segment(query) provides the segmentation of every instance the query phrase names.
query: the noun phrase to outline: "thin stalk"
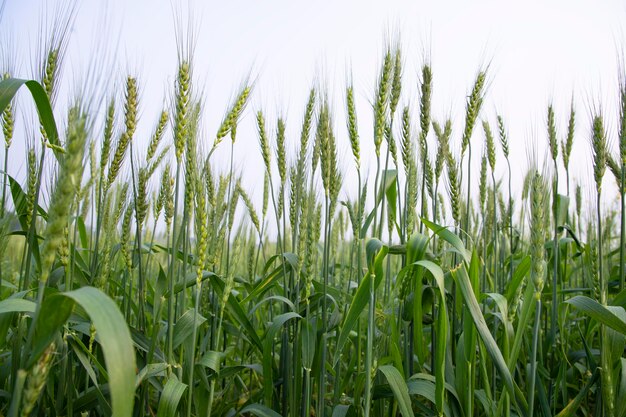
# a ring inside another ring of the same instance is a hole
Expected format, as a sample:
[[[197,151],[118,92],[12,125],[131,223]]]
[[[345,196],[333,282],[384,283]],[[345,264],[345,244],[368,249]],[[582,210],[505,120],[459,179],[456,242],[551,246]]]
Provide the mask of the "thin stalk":
[[[105,206],[105,202],[103,200],[103,187],[102,185],[105,180],[103,171],[101,171],[101,178],[99,182],[98,189],[98,196],[95,203],[96,205],[96,213],[97,211],[96,220],[95,243],[91,252],[92,254],[92,260],[90,268],[91,270],[91,274],[94,275],[98,264],[98,252],[100,233],[102,225],[103,212],[103,207]],[[105,199],[108,197],[105,191],[104,198]]]
[[[220,340],[222,326],[225,306],[223,304],[220,309],[218,321],[217,332],[216,336],[213,340],[212,350],[216,350],[218,341]],[[207,411],[206,415],[209,417],[212,415],[212,409],[214,398],[215,384],[216,378],[212,379],[210,384],[209,399],[207,405]]]
[[[621,292],[624,288],[624,244],[626,240],[626,214],[624,211],[624,189],[626,185],[626,177],[625,173],[626,167],[622,161],[622,166],[620,182],[620,188],[619,192],[620,198],[620,222],[619,245],[619,288]]]
[[[497,192],[495,176],[493,169],[491,173],[492,178],[493,188],[493,250],[494,268],[494,272],[495,292],[503,293],[504,285],[499,274],[498,243],[497,245],[498,237],[498,233],[497,202]]]
[[[506,156],[507,165],[508,173],[508,205],[509,239],[509,282],[512,282],[513,272],[513,225],[512,194],[512,184],[511,167],[509,158]]]
[[[3,185],[2,199],[0,212],[0,216],[4,218],[5,212],[6,196],[8,177],[8,163],[9,147],[5,146],[4,159],[4,167],[3,174],[4,178]]]
[[[158,221],[158,217],[155,217],[151,234],[150,245],[150,254],[152,251],[152,249],[154,245],[155,239],[156,229]],[[150,262],[152,260],[152,256],[148,256],[147,255],[146,260],[144,267],[145,272],[149,272]],[[155,321],[159,319],[155,318]]]
[[[381,180],[381,200],[380,221],[378,225],[378,229],[377,236],[379,240],[382,235],[382,226],[384,218],[385,205],[386,195],[386,185],[388,174],[388,167],[389,163],[390,149],[389,142],[394,140],[391,133],[391,129],[393,128],[393,121],[391,121],[390,128],[388,138],[387,150],[385,160],[384,174]]]
[[[421,190],[421,206],[420,208],[422,216],[426,215],[425,211],[426,201],[426,194],[425,190],[426,186],[426,178],[425,171],[427,154],[427,150],[425,148],[424,153],[422,160],[422,182],[420,192]],[[419,233],[423,233],[424,224],[420,220],[420,224]]]
[[[72,246],[70,246],[69,268],[66,267],[65,276],[65,291],[72,291],[72,279],[74,275],[75,261],[75,255],[77,250],[78,238],[78,229],[75,224],[74,228],[72,240],[73,241]],[[79,215],[79,204],[76,204],[76,211],[75,218],[78,219]]]
[[[374,319],[375,299],[375,273],[371,272],[369,277],[370,281],[370,293],[368,311],[367,343],[367,347],[365,355],[365,391],[364,414],[365,417],[369,417],[370,416],[372,396],[372,381],[373,343],[375,327]]]
[[[289,341],[289,330],[293,333],[294,323],[289,323],[282,333],[281,352],[280,359],[283,376],[283,382],[281,385],[282,397],[282,413],[288,414],[288,398],[292,390],[291,389],[292,382],[291,377],[291,370],[288,365],[290,361],[291,351]],[[280,191],[283,197],[282,211],[281,215],[282,219],[283,235],[286,241],[287,236],[286,219],[285,183],[281,179],[281,184]],[[283,278],[284,292],[288,299],[292,300],[292,289],[293,270],[288,274],[284,273]],[[288,307],[283,304],[283,313],[288,312]],[[285,250],[288,243],[284,242]],[[284,261],[283,266],[284,269]]]
[[[375,210],[377,206],[379,182],[380,170],[380,155],[377,151],[377,159],[376,172],[374,184],[374,202],[375,206],[374,209]],[[374,220],[373,229],[373,234],[376,235],[377,229],[377,217],[375,214],[374,217],[373,222]]]
[[[554,343],[556,337],[558,308],[557,303],[558,291],[557,293],[558,275],[558,261],[559,257],[558,236],[558,221],[557,217],[558,215],[557,211],[558,209],[557,205],[558,197],[558,166],[555,158],[554,165],[555,177],[553,187],[553,214],[554,218],[553,251],[552,297],[550,332],[550,344]]]
[[[331,236],[330,201],[330,197],[326,194],[325,203],[325,233],[323,259],[323,291],[322,314],[322,340],[320,379],[318,388],[319,392],[318,400],[319,406],[318,405],[317,415],[323,417],[325,413],[325,381],[326,373],[325,369],[327,350],[326,342],[327,324],[327,291],[329,274],[330,240]]]
[[[539,328],[541,312],[541,293],[535,293],[536,302],[535,319],[533,329],[530,367],[529,376],[528,399],[528,415],[533,417],[534,407],[534,402],[537,367],[537,351],[539,335]]]
[[[169,293],[168,302],[167,349],[167,357],[170,365],[174,365],[173,344],[173,335],[175,314],[174,311],[174,267],[177,249],[176,243],[178,238],[176,225],[178,214],[180,173],[181,164],[177,160],[176,169],[176,175],[174,197],[174,211],[172,224],[171,243],[168,270],[168,291]]]
[[[197,322],[198,310],[200,306],[200,298],[202,291],[202,282],[204,281],[198,280],[196,287],[196,293],[194,311],[194,319],[191,342],[191,351],[190,355],[191,361],[189,368],[189,379],[187,411],[187,417],[191,416],[192,405],[194,404],[193,399],[193,389],[195,385],[194,376],[194,371],[196,363],[195,356],[197,341],[197,337],[198,329]],[[215,377],[212,381],[212,387],[214,386]]]
[[[359,169],[358,174],[358,179],[359,191],[358,189],[359,212],[357,216],[358,220],[358,225],[357,246],[356,258],[357,266],[357,285],[360,285],[362,271],[361,267],[362,257],[362,249],[360,233],[363,219],[364,207],[364,202],[362,202],[362,195],[361,174]],[[356,337],[357,365],[356,369],[358,376],[361,372],[361,360],[362,352],[361,329],[361,321],[360,317],[357,321],[357,339]],[[359,400],[356,397],[355,400]]]
[[[131,166],[132,186],[134,198],[134,207],[136,215],[136,239],[138,262],[138,316],[138,330],[144,330],[145,328],[145,283],[145,279],[143,275],[143,271],[141,259],[141,241],[142,229],[141,220],[139,219],[139,215],[137,201],[138,196],[137,193],[137,189],[133,156],[133,144],[131,140],[130,147],[130,158]]]
[[[230,218],[231,210],[229,209],[226,214],[227,218],[227,234],[226,249],[225,276],[228,277],[231,272],[230,257],[231,242],[232,232],[232,219]],[[231,140],[230,162],[229,165],[229,180],[227,193],[229,196],[229,200],[230,204],[236,204],[232,201],[234,197],[234,190],[232,186],[233,179],[234,155],[234,140]],[[219,337],[215,340],[219,341]],[[226,344],[226,340],[224,340],[224,344]],[[226,335],[223,336],[226,338]]]
[[[471,145],[469,139],[468,140],[467,149],[468,153],[467,166],[467,190],[466,213],[465,226],[466,232],[465,237],[466,242],[467,244],[469,239],[470,233],[470,217],[471,195],[471,156],[472,154],[471,149]],[[496,204],[495,201],[495,193],[494,196],[494,204]],[[495,185],[494,187],[494,193],[495,191]]]
[[[25,246],[26,259],[26,263],[23,275],[19,278],[23,278],[23,286],[20,286],[20,290],[26,290],[30,285],[30,270],[32,257],[30,252],[33,246],[37,244],[35,237],[36,221],[39,205],[38,205],[41,186],[45,153],[45,143],[42,147],[40,160],[38,168],[39,168],[38,176],[35,191],[35,196],[31,221],[28,232],[27,243]]]

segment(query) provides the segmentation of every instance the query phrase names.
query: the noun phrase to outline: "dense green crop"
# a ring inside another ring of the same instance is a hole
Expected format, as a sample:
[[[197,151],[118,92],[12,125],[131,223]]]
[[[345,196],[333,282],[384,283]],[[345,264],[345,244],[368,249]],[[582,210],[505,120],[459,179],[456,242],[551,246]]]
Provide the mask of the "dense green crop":
[[[626,162],[626,84],[620,84],[619,159],[610,153],[602,112],[594,113],[588,131],[595,181],[588,191],[573,183],[568,172],[577,116],[572,104],[567,132],[559,139],[553,106],[548,106],[545,135],[552,167],[532,161],[521,191],[512,190],[508,132],[502,115],[490,119],[482,107],[489,68],[479,70],[466,102],[465,124],[457,128],[431,114],[431,96],[437,92],[428,62],[421,67],[417,101],[398,108],[404,85],[400,48],[385,50],[372,101],[374,126],[372,132],[359,125],[352,84],[345,87],[346,122],[336,120],[326,91],[312,88],[304,105],[299,142],[287,135],[287,120],[269,121],[262,110],[255,110],[258,138],[237,138],[237,129],[254,88],[245,81],[226,110],[208,153],[201,153],[201,99],[194,85],[192,56],[180,54],[171,105],[159,114],[139,116],[138,79],[128,76],[122,98],[113,95],[103,106],[92,106],[86,97],[72,103],[59,130],[52,113],[64,42],[53,38],[41,64],[40,80],[23,81],[8,73],[0,83],[0,122],[5,140],[0,247],[0,415],[229,416],[414,416],[626,416],[626,293],[624,289],[624,173]],[[39,143],[28,151],[26,179],[22,185],[7,171],[15,123],[14,94],[25,85],[39,110]],[[235,140],[258,141],[265,171],[262,203],[254,201],[233,169]],[[600,204],[607,166],[617,181],[622,210],[612,211]],[[215,170],[214,151],[230,144],[230,164],[226,173]],[[345,143],[352,151],[355,165],[343,173],[337,149]],[[356,199],[344,202],[343,177],[357,177]],[[594,195],[593,215],[584,216],[582,194]],[[137,135],[138,123],[155,123],[150,138]],[[368,179],[361,165],[370,156],[376,170]],[[362,140],[374,141],[374,156],[361,153]],[[482,158],[480,172],[472,172],[471,153]],[[496,162],[508,165],[504,179],[495,176]],[[149,145],[144,156],[134,144],[139,140]],[[564,167],[565,180],[556,174]],[[559,183],[568,193],[558,194]]]

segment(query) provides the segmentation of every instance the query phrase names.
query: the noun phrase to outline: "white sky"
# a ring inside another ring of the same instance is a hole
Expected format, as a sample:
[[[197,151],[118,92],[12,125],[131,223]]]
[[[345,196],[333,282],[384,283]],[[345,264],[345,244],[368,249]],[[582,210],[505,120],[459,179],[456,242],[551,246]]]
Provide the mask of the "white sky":
[[[457,149],[460,140],[466,96],[478,69],[490,61],[489,88],[482,115],[495,125],[495,111],[503,115],[508,126],[513,158],[514,181],[519,184],[527,165],[527,148],[537,141],[542,156],[547,143],[545,124],[547,104],[552,101],[556,107],[559,136],[564,137],[572,92],[578,113],[576,138],[571,166],[574,177],[587,177],[590,171],[589,118],[591,105],[601,98],[611,139],[615,142],[618,56],[626,47],[626,3],[622,1],[528,1],[520,2],[484,1],[242,1],[187,1],[179,3],[173,0],[82,0],[79,5],[68,48],[63,87],[68,92],[85,64],[103,49],[92,50],[95,38],[107,39],[109,52],[117,52],[111,73],[121,99],[123,92],[121,81],[128,72],[138,76],[142,90],[139,134],[135,137],[144,147],[164,101],[172,92],[176,65],[176,43],[173,10],[192,10],[196,25],[195,86],[205,90],[204,147],[207,151],[224,112],[242,79],[251,72],[257,79],[253,96],[240,127],[236,149],[236,163],[249,189],[259,198],[262,192],[262,167],[253,113],[262,108],[269,116],[280,112],[287,117],[290,150],[296,149],[303,110],[310,86],[321,78],[329,88],[335,112],[335,129],[339,138],[347,193],[355,191],[352,159],[346,134],[343,109],[345,81],[351,69],[357,95],[361,137],[365,169],[374,168],[370,103],[385,41],[399,37],[403,46],[405,83],[402,104],[411,104],[417,121],[418,101],[416,75],[426,56],[430,56],[434,75],[432,118],[442,121],[449,116],[454,120],[453,140]],[[28,78],[39,33],[39,16],[54,1],[36,0],[8,0],[0,27],[0,35],[5,39],[10,32],[17,44],[18,76]],[[24,172],[24,138],[16,137],[9,172]],[[478,160],[485,138],[479,123],[472,140],[474,162]],[[228,143],[216,155],[216,165],[226,170]],[[62,109],[68,100],[61,95],[56,110]],[[502,158],[497,172],[504,175]],[[274,119],[267,122],[273,130]]]

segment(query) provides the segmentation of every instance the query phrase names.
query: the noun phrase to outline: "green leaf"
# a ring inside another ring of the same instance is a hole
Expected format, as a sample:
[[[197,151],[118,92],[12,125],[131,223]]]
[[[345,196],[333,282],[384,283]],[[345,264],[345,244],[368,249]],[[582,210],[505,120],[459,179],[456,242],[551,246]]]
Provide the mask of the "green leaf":
[[[313,324],[311,323],[309,318],[301,321],[302,354],[302,364],[303,368],[310,371],[312,367],[313,362],[315,353],[316,339],[316,330]]]
[[[492,417],[496,415],[495,405],[494,405],[492,400],[487,396],[484,389],[481,389],[474,392],[475,397],[480,403],[483,407],[483,409],[488,417]]]
[[[516,399],[518,405],[524,413],[527,407],[524,395],[514,382],[511,374],[502,354],[490,332],[475,295],[469,279],[465,265],[462,265],[450,272],[457,283],[462,294],[465,305],[469,312],[476,328],[499,374],[503,381],[505,386],[511,397]]]
[[[507,300],[504,295],[497,293],[485,293],[484,296],[491,298],[494,302],[500,314],[494,314],[499,318],[503,325],[506,332],[507,338],[512,339],[514,335],[514,330],[510,321],[508,317],[508,304]]]
[[[207,351],[204,355],[196,364],[211,369],[215,373],[219,373],[220,369],[220,363],[223,359],[223,353],[215,351]]]
[[[264,385],[263,383],[265,403],[271,404],[273,388],[273,373],[272,356],[274,341],[274,339],[278,332],[287,321],[302,317],[298,314],[293,312],[287,312],[276,317],[266,332],[266,336],[263,345],[263,367]]]
[[[386,188],[385,193],[388,212],[391,214],[393,220],[395,220],[397,211],[397,193],[398,189],[397,184],[397,171],[393,170],[384,171],[383,178],[385,178]],[[387,179],[387,175],[392,177],[388,183]]]
[[[339,404],[333,408],[333,412],[331,416],[332,417],[347,417],[356,416],[356,413],[353,405]]]
[[[0,81],[0,114],[4,111],[20,88],[24,85],[28,88],[35,103],[41,123],[46,133],[49,142],[56,147],[60,148],[59,137],[57,128],[49,99],[44,89],[40,83],[34,80],[29,80],[9,78],[4,80]],[[60,153],[57,148],[53,148],[56,157],[59,159]]]
[[[76,225],[78,229],[80,239],[82,248],[89,248],[89,244],[87,234],[86,226],[84,222],[84,220],[82,216],[78,216],[76,219]]]
[[[360,237],[361,239],[365,237],[369,228],[377,213],[377,209],[381,202],[383,196],[395,182],[397,178],[397,170],[387,170],[382,172],[382,177],[385,181],[381,180],[381,187],[377,195],[374,207],[371,212],[367,215],[360,232]],[[396,187],[394,184],[394,190]]]
[[[522,285],[523,280],[530,270],[531,264],[531,259],[530,255],[526,255],[518,265],[513,274],[512,279],[507,285],[505,294],[507,301],[511,302],[519,286]]]
[[[187,385],[181,382],[174,376],[170,377],[165,385],[159,401],[157,417],[175,417],[179,403],[183,395],[187,388]]]
[[[604,341],[604,343],[608,342],[609,349],[608,350],[610,353],[611,363],[617,364],[618,360],[622,357],[624,351],[626,340],[626,336],[625,334],[610,328],[607,331],[607,340]],[[626,320],[626,311],[622,307],[612,306],[607,306],[607,310],[611,311],[612,313],[622,321]]]
[[[527,285],[524,293],[520,316],[517,325],[517,330],[514,337],[513,345],[510,351],[508,361],[508,366],[511,371],[514,369],[517,364],[518,357],[522,347],[522,343],[525,333],[522,329],[526,329],[528,324],[530,321],[536,305],[534,297],[534,285]]]
[[[282,253],[283,263],[277,267],[268,274],[266,274],[263,278],[245,298],[242,303],[247,305],[247,303],[261,298],[261,295],[270,289],[286,273],[288,273],[292,270],[297,269],[297,256],[291,253]],[[274,261],[280,257],[278,254],[273,257],[266,263],[266,268],[270,266]]]
[[[273,296],[264,297],[261,301],[260,301],[249,311],[249,315],[251,315],[262,305],[267,302],[274,301],[272,300],[280,301],[287,305],[291,311],[295,311],[297,309],[296,308],[292,301],[285,297],[277,295]]]
[[[221,368],[219,376],[220,378],[225,379],[229,378],[235,375],[244,370],[251,370],[255,372],[262,377],[263,373],[262,364],[248,364],[246,365],[242,365],[228,366]],[[218,375],[214,373],[215,374],[209,375],[209,380],[214,378]]]
[[[135,384],[135,388],[138,388],[144,380],[157,376],[163,376],[167,370],[170,365],[164,362],[160,363],[152,363],[147,365],[141,369],[137,376]]]
[[[562,225],[566,223],[568,211],[569,203],[569,197],[557,193],[556,204],[556,223],[558,226]]]
[[[579,295],[565,301],[566,303],[570,304],[575,308],[598,322],[607,326],[623,334],[626,334],[626,323],[606,307],[601,305],[596,301],[588,297]]]
[[[190,287],[197,285],[197,275],[194,271],[193,273],[188,273],[183,281],[179,282],[175,285],[173,290],[174,294],[177,294],[183,290]],[[204,271],[201,280],[203,282],[208,279],[212,279],[216,275],[212,272]],[[162,294],[166,297],[169,297],[169,289]]]
[[[110,389],[113,417],[130,417],[132,413],[135,393],[135,353],[129,329],[124,318],[119,309],[112,299],[99,290],[93,287],[83,287],[70,292],[52,294],[45,298],[36,324],[34,346],[28,366],[33,364],[49,344],[53,336],[67,320],[75,305],[79,304],[91,320],[96,331],[97,340],[101,347],[104,356]]]
[[[70,343],[70,347],[71,346],[74,353],[83,367],[92,382],[98,388],[100,384],[98,382],[96,373],[92,365],[91,360],[94,359],[94,364],[100,369],[100,365],[97,360],[84,344],[80,340],[73,338]],[[105,372],[105,377],[109,375]]]
[[[34,337],[30,357],[26,364],[27,369],[33,366],[53,340],[55,336],[60,329],[66,322],[73,310],[74,306],[74,302],[66,298],[60,293],[53,293],[46,296],[38,314],[41,319],[37,319],[35,323]]]
[[[616,306],[620,306],[626,309],[626,287],[625,289],[618,293],[613,299],[610,304]]]
[[[422,222],[431,230],[450,244],[462,257],[465,261],[469,263],[471,258],[471,254],[465,247],[463,243],[459,237],[445,227],[441,226],[426,219],[422,217]]]
[[[414,376],[409,379],[407,383],[408,390],[410,395],[418,395],[428,400],[435,405],[436,400],[435,399],[436,396],[435,393],[436,390],[434,381],[420,378]],[[443,414],[445,416],[453,416],[452,412],[448,403],[444,403]],[[453,389],[451,386],[449,390]]]
[[[254,327],[251,323],[245,311],[235,296],[231,293],[228,298],[226,308],[229,313],[245,330],[244,335],[251,341],[253,346],[257,348],[261,353],[263,350],[262,343]],[[225,286],[224,282],[215,274],[204,271],[203,276],[207,276],[210,280],[212,287],[217,291],[220,296],[223,294]]]
[[[193,334],[194,324],[194,320],[196,329],[201,326],[205,321],[206,323],[206,318],[197,313],[195,309],[189,309],[177,320],[174,326],[173,335],[173,348],[177,348],[179,346],[189,337]]]
[[[24,312],[33,313],[35,312],[36,304],[32,301],[19,298],[11,298],[0,301],[0,314],[12,313],[17,312]]]
[[[620,358],[621,372],[621,377],[619,382],[619,386],[616,398],[616,402],[618,410],[617,416],[621,417],[626,416],[626,358]],[[598,373],[597,369],[595,373]]]
[[[255,415],[259,417],[282,417],[278,413],[274,411],[263,405],[256,403],[248,405],[239,411],[238,415],[243,415],[241,414],[247,413]]]
[[[29,226],[26,222],[26,217],[28,209],[27,197],[26,194],[19,183],[10,175],[5,173],[9,181],[9,185],[15,209],[17,215],[23,230],[28,231]],[[47,212],[40,206],[38,206],[38,212],[44,220],[47,220]]]
[[[383,373],[393,392],[401,413],[405,417],[413,417],[414,415],[411,405],[408,388],[406,383],[397,369],[391,365],[384,365],[377,368]]]
[[[135,354],[129,330],[124,318],[117,306],[112,300],[98,289],[91,287],[84,287],[62,295],[72,299],[83,308],[90,318],[96,330],[98,341],[102,349],[109,378],[110,392],[113,412],[113,416],[120,417],[131,416],[134,402],[135,362]]]
[[[429,239],[426,235],[419,233],[414,233],[406,244],[406,258],[407,264],[411,264],[419,260],[423,259],[428,248]]]
[[[448,321],[446,302],[445,289],[444,274],[440,266],[428,260],[422,260],[414,263],[429,270],[435,279],[440,292],[440,305],[438,311],[436,335],[437,338],[435,356],[435,375],[436,379],[435,396],[435,401],[438,413],[443,414],[445,387],[445,362],[447,347]]]
[[[430,241],[426,235],[419,233],[415,233],[409,240],[406,245],[406,258],[407,266],[402,270],[410,276],[403,278],[410,280],[410,287],[413,291],[412,297],[406,297],[410,302],[406,303],[406,307],[410,309],[406,317],[411,319],[414,327],[413,340],[419,364],[425,363],[429,348],[424,339],[425,335],[422,321],[424,309],[424,294],[431,295],[430,289],[424,290],[423,276],[425,268],[421,266],[415,267],[414,263],[425,258],[428,247]]]
[[[358,287],[352,300],[342,327],[337,340],[337,344],[332,363],[337,364],[343,348],[349,337],[350,333],[356,325],[361,314],[369,302],[370,290],[371,274],[377,271],[374,285],[376,290],[383,280],[382,267],[383,261],[388,251],[388,247],[376,239],[371,239],[366,246],[366,254],[368,262],[368,271]]]
[[[555,417],[568,417],[575,416],[577,411],[579,407],[587,396],[589,389],[598,381],[600,374],[599,369],[596,369],[593,374],[587,383],[576,395]],[[618,416],[622,416],[625,414],[622,413]],[[621,403],[623,408],[623,401],[622,403]],[[624,360],[622,359],[622,360],[624,364]]]

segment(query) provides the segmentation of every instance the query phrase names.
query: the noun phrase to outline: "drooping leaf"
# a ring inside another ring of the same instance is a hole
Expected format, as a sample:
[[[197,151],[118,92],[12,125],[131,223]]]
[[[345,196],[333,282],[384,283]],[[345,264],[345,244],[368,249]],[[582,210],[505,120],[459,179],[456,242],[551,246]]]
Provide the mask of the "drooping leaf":
[[[172,417],[176,416],[177,410],[182,397],[187,388],[187,385],[181,382],[174,376],[172,376],[167,381],[161,394],[157,413],[157,417]]]
[[[0,301],[0,314],[12,313],[17,312],[24,312],[33,313],[35,312],[36,304],[32,301],[20,298],[9,298],[4,300]]]
[[[135,353],[131,336],[124,317],[115,303],[106,295],[98,289],[91,287],[84,287],[70,292],[51,294],[45,298],[36,323],[34,345],[28,365],[32,366],[50,343],[54,335],[68,319],[76,303],[79,305],[89,317],[95,329],[98,342],[104,356],[110,389],[112,412],[115,417],[131,417],[133,409],[136,377],[135,372]]]
[[[579,295],[571,298],[565,301],[566,303],[570,304],[575,308],[598,322],[607,326],[621,333],[626,335],[626,323],[606,307],[594,300],[588,297]]]
[[[49,142],[53,145],[55,145],[54,152],[57,159],[60,157],[60,147],[58,131],[48,96],[40,83],[34,80],[28,80],[13,78],[10,78],[0,81],[0,114],[4,111],[20,88],[25,85],[29,90],[34,101],[37,109],[42,126],[46,133]]]
[[[163,376],[167,370],[169,366],[166,362],[161,362],[159,363],[152,363],[147,365],[138,372],[135,384],[135,388],[138,388],[144,380],[157,376]]]
[[[436,395],[435,393],[436,389],[435,385],[435,381],[426,379],[420,378],[414,376],[409,379],[407,383],[408,388],[410,396],[416,395],[429,400],[432,404],[436,404]],[[443,415],[447,417],[453,415],[452,411],[448,402],[445,402],[443,408]]]
[[[383,373],[393,392],[401,414],[405,417],[413,417],[414,415],[411,405],[408,388],[406,382],[402,377],[399,371],[391,365],[384,365],[377,368]]]
[[[495,340],[491,334],[472,288],[470,282],[465,265],[462,265],[451,272],[462,294],[465,306],[470,313],[475,326],[508,392],[515,400],[524,413],[527,407],[526,401],[523,394],[514,382],[512,376],[501,352]]]
[[[248,413],[260,417],[282,417],[278,413],[263,405],[256,403],[250,404],[246,406],[239,411],[238,415],[242,415]]]
[[[465,247],[461,239],[455,234],[447,228],[439,225],[428,220],[429,219],[422,218],[422,221],[429,229],[442,238],[447,242],[454,248],[456,252],[460,254],[465,261],[469,263],[471,258],[471,254]]]
[[[173,348],[176,348],[182,344],[186,339],[192,335],[194,327],[197,328],[206,322],[206,318],[197,313],[195,309],[189,309],[175,322],[173,333]]]
[[[215,373],[219,373],[220,369],[220,364],[224,356],[222,352],[212,351],[207,351],[200,360],[198,360],[196,364],[211,369]]]

